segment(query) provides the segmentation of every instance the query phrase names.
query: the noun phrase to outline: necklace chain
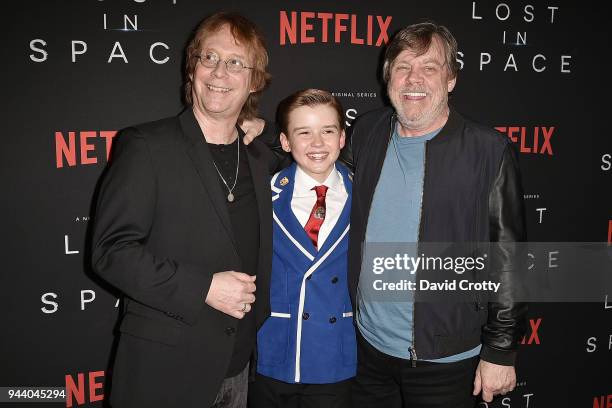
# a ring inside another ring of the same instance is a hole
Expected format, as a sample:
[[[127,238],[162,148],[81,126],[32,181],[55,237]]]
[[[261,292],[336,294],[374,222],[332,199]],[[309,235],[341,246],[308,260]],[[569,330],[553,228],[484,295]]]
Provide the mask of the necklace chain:
[[[237,182],[239,166],[240,154],[240,134],[237,137],[237,160],[235,176],[234,182],[232,187],[230,188],[218,168],[213,158],[213,164],[219,176],[224,184],[228,190],[227,198],[228,202],[233,202],[235,198],[233,191],[236,186]]]

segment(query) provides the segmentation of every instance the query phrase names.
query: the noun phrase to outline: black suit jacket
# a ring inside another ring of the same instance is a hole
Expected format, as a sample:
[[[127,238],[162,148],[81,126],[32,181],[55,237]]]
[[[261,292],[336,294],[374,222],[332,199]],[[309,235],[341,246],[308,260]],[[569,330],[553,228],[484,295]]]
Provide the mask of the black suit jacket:
[[[120,338],[113,370],[111,401],[114,407],[207,407],[211,405],[226,372],[233,350],[237,320],[206,305],[205,299],[214,273],[229,270],[242,271],[226,203],[226,193],[222,191],[210,152],[192,110],[188,108],[178,116],[126,129],[116,140],[108,171],[102,183],[96,210],[92,254],[93,267],[98,274],[125,294]],[[271,199],[269,181],[270,167],[275,165],[274,155],[258,140],[247,146],[248,159],[255,189],[260,220],[260,241],[255,312],[258,328],[269,314],[269,275],[271,267]]]

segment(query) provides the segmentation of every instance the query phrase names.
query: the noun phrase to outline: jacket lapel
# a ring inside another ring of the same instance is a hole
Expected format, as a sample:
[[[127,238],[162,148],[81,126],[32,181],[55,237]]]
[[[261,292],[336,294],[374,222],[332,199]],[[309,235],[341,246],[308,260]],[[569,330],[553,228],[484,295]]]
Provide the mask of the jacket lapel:
[[[257,301],[255,304],[255,311],[257,319],[257,327],[259,328],[270,314],[270,301],[269,297],[270,293],[269,289],[270,285],[272,261],[272,206],[270,198],[270,175],[269,164],[273,159],[265,154],[267,147],[261,146],[257,140],[256,140],[246,146],[247,157],[252,180],[254,187],[258,209],[259,219],[259,249],[257,279],[257,286],[265,289],[257,291]],[[238,128],[240,139],[244,136],[242,130]]]
[[[261,236],[265,236],[269,240],[271,236],[271,227],[272,223],[270,197],[270,190],[269,179],[270,181],[269,165],[270,157],[265,157],[258,147],[257,140],[246,146],[247,157],[255,192],[259,215]],[[238,128],[240,139],[245,135],[240,128]]]
[[[296,168],[296,164],[294,162],[291,166],[281,172],[276,179],[276,186],[282,189],[279,193],[279,197],[273,203],[274,213],[278,221],[274,221],[280,223],[282,228],[286,230],[285,234],[290,234],[289,238],[293,243],[297,242],[313,258],[316,256],[317,252],[312,242],[306,233],[293,212],[291,206],[291,202],[293,194]],[[287,184],[282,187],[282,180],[286,178]]]
[[[213,159],[204,137],[191,108],[186,108],[179,116],[180,123],[184,135],[187,140],[187,153],[191,160],[201,181],[203,186],[211,201],[215,210],[231,241],[235,247],[237,246],[233,232],[225,198],[226,194],[224,194],[219,183],[219,176],[213,164]]]
[[[349,224],[351,203],[352,181],[350,180],[348,170],[342,165],[336,164],[336,168],[340,173],[343,179],[343,182],[347,192],[348,196],[340,215],[336,223],[320,249],[317,258],[329,250],[336,242],[336,241],[342,237],[346,229]]]

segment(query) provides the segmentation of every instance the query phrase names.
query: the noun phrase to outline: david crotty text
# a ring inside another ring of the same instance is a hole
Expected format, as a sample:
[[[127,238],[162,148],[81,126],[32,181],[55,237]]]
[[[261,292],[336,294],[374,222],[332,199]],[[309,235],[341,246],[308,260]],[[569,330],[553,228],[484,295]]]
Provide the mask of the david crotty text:
[[[491,281],[471,282],[467,280],[446,280],[443,282],[432,282],[422,279],[418,281],[418,290],[423,291],[490,291],[496,293],[501,285],[502,284]],[[373,281],[373,288],[377,291],[413,291],[417,290],[417,282],[404,279],[396,282],[385,282],[382,280],[377,280]]]

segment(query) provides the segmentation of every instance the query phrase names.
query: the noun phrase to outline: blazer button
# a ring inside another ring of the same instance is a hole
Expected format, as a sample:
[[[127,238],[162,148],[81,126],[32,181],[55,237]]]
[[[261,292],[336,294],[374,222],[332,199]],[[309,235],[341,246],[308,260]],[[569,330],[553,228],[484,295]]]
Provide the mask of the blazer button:
[[[330,323],[333,324],[337,321],[336,317],[332,316],[329,320]]]
[[[309,313],[305,312],[303,312],[303,318],[304,320],[308,320],[309,318]]]
[[[234,334],[236,331],[236,329],[232,327],[227,327],[225,330],[226,335],[230,336]]]
[[[337,278],[336,276],[332,278],[331,282],[332,284],[336,284],[338,281],[338,276]]]

